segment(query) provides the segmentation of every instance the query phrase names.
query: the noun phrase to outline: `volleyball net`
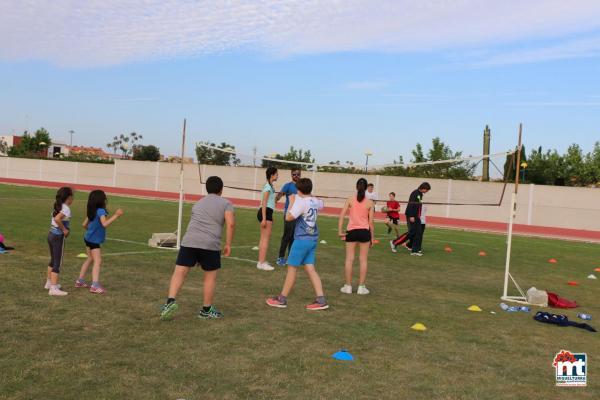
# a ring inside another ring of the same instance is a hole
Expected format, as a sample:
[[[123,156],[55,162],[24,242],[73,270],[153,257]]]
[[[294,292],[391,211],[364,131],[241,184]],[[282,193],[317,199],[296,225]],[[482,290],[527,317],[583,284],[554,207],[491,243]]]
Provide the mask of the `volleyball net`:
[[[502,205],[506,192],[509,178],[515,173],[506,168],[514,164],[515,151],[442,160],[405,163],[393,163],[369,166],[352,164],[343,165],[327,163],[290,161],[270,156],[263,157],[226,148],[222,148],[205,143],[197,143],[196,146],[211,152],[216,160],[229,160],[234,168],[229,168],[224,182],[226,195],[237,198],[256,199],[266,182],[266,177],[260,168],[275,167],[279,168],[279,179],[274,185],[276,190],[291,179],[290,170],[299,170],[303,177],[307,177],[313,179],[313,195],[323,199],[327,205],[336,206],[356,193],[356,180],[362,176],[374,185],[377,205],[384,205],[390,192],[395,192],[397,201],[407,205],[408,194],[418,186],[418,182],[429,181],[434,188],[426,197],[424,203],[433,206],[469,206],[498,207]],[[198,164],[200,184],[204,185],[212,170],[211,166]],[[489,172],[489,182],[479,182],[486,167]]]

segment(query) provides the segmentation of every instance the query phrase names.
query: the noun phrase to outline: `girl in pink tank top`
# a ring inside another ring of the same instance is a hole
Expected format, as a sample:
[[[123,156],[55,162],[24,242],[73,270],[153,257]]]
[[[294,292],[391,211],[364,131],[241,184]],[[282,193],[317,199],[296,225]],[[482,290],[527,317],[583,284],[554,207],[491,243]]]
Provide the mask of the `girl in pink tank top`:
[[[358,230],[356,229],[369,230],[370,228],[369,215],[370,209],[363,198],[362,202],[358,202],[358,195],[352,198],[351,205],[349,209],[349,221],[347,227],[347,231]]]
[[[346,243],[345,278],[345,285],[340,289],[342,293],[352,294],[352,270],[357,246],[359,249],[359,261],[360,265],[359,282],[356,294],[368,294],[369,292],[365,285],[368,265],[368,254],[369,250],[372,245],[372,234],[374,231],[374,205],[373,201],[366,198],[366,191],[368,183],[363,177],[356,182],[357,194],[347,200],[340,214],[338,224],[338,234]],[[346,233],[343,232],[344,220],[347,214],[349,218]]]

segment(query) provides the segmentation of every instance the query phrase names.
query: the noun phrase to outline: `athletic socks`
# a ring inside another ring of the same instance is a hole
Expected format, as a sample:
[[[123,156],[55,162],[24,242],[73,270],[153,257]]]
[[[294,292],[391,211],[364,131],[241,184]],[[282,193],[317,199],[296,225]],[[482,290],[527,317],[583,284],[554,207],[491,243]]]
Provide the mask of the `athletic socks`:
[[[100,283],[96,281],[93,281],[91,286],[96,288],[100,287]]]
[[[322,305],[327,303],[325,297],[323,296],[319,296],[316,298],[316,302]]]
[[[205,312],[209,312],[212,306],[203,306],[203,311]]]
[[[168,298],[166,303],[167,305],[172,303],[175,302],[175,298]]]
[[[286,304],[287,302],[287,296],[285,296],[281,294],[277,296],[277,298],[279,302],[284,303],[282,304]]]

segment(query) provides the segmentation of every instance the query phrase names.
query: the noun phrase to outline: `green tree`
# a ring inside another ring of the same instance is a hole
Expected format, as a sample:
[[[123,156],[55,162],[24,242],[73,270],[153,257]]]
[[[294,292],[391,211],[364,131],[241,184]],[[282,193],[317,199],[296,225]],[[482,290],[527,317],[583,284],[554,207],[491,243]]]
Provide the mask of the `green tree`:
[[[211,165],[236,166],[240,164],[240,160],[235,153],[235,146],[222,142],[218,146],[213,143],[207,142],[202,142],[200,143],[221,149],[227,150],[229,151],[221,151],[203,146],[197,145],[196,148],[196,156],[199,164]]]
[[[439,178],[443,179],[447,178],[456,179],[471,179],[473,175],[473,165],[467,162],[458,162],[454,163],[445,163],[416,166],[410,168],[406,171],[409,176],[414,176],[430,178]],[[431,161],[439,161],[455,159],[462,157],[462,152],[458,151],[455,152],[438,137],[433,137],[431,146],[426,155],[420,143],[418,143],[412,152],[413,158],[412,163],[419,163]]]
[[[26,130],[24,133],[19,144],[8,149],[8,155],[11,156],[40,157],[46,157],[48,148],[51,143],[50,133],[43,127],[36,131],[32,136]]]
[[[329,165],[325,166],[318,166],[318,171],[323,172],[341,173],[345,173],[364,174],[364,170],[359,168],[355,167],[353,162],[347,161],[343,164],[338,160],[334,162],[329,162]]]
[[[159,148],[153,145],[139,145],[134,148],[133,153],[133,159],[143,161],[159,161],[161,156]]]
[[[585,160],[585,170],[590,184],[595,185],[600,184],[600,142],[596,142],[592,151],[586,155]]]
[[[8,151],[9,148],[7,143],[4,140],[0,139],[0,155],[6,155]]]
[[[310,150],[297,149],[291,146],[288,152],[282,155],[280,154],[276,154],[271,158],[288,161],[303,163],[314,163],[315,159],[313,158]],[[281,163],[276,161],[262,160],[262,167],[266,167],[273,166],[278,168],[285,169],[299,168],[305,170],[307,169],[307,165],[287,163]]]
[[[112,149],[115,156],[119,150],[122,154],[122,158],[128,158],[134,153],[136,146],[140,146],[140,143],[143,138],[143,136],[134,132],[127,134],[122,134],[113,137],[113,141],[107,144],[107,148]]]
[[[567,184],[570,186],[584,186],[590,183],[587,175],[584,160],[584,156],[580,146],[576,144],[571,144],[568,148],[564,158],[565,171],[564,172]]]

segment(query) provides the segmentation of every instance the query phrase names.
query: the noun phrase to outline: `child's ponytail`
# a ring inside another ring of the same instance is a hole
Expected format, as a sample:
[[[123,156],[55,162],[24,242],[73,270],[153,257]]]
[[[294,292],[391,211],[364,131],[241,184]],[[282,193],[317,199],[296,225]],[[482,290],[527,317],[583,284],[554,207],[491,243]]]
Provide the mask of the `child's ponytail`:
[[[367,180],[363,178],[360,178],[357,182],[356,186],[357,190],[357,200],[358,202],[362,202],[365,198],[368,184]]]
[[[60,213],[62,209],[62,205],[66,202],[69,197],[73,196],[73,192],[71,188],[69,187],[61,187],[57,192],[55,199],[55,201],[53,207],[53,212],[52,216],[54,217],[59,213]]]

